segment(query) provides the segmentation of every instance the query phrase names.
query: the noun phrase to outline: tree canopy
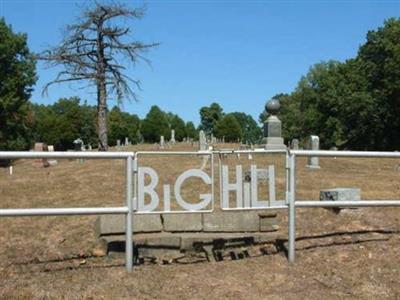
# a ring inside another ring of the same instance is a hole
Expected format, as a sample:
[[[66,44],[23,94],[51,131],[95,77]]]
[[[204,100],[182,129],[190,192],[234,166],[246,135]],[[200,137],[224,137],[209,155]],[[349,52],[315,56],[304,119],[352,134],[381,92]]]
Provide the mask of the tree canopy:
[[[213,132],[218,121],[222,118],[223,114],[223,110],[221,106],[217,103],[213,102],[210,106],[206,107],[202,107],[200,110],[200,129],[205,131],[206,134],[211,135]]]
[[[28,48],[26,34],[16,33],[13,32],[11,26],[7,25],[4,18],[0,18],[0,150],[22,150],[28,148],[30,144],[30,133],[29,129],[32,125],[32,118],[30,114],[29,99],[31,95],[32,88],[36,81],[35,66],[35,61]]]
[[[400,19],[394,18],[385,21],[383,26],[375,30],[368,32],[365,43],[360,46],[357,56],[344,62],[331,61],[318,63],[311,67],[308,73],[301,78],[295,90],[289,94],[282,94],[275,96],[281,100],[282,108],[280,116],[282,120],[284,137],[288,139],[297,138],[305,139],[312,134],[320,135],[321,147],[327,148],[335,146],[343,149],[366,150],[395,150],[400,148],[400,86]]]

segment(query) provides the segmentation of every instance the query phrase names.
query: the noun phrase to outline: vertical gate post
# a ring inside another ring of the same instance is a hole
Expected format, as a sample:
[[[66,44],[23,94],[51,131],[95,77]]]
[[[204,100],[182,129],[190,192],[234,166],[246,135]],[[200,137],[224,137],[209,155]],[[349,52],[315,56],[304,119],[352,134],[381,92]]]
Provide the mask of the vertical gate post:
[[[132,201],[132,175],[133,171],[132,164],[132,155],[128,155],[126,162],[126,204],[128,208],[128,211],[126,215],[126,240],[125,244],[126,260],[126,270],[131,273],[133,264],[133,239],[132,220],[133,216]]]
[[[286,151],[285,160],[285,204],[287,205],[289,204],[290,194],[290,163],[291,163],[290,159],[290,155],[289,151]]]
[[[289,217],[288,224],[288,256],[289,262],[294,262],[295,258],[295,247],[296,225],[296,210],[295,205],[296,183],[296,162],[294,154],[289,154],[290,166],[290,188],[288,208],[288,219]]]

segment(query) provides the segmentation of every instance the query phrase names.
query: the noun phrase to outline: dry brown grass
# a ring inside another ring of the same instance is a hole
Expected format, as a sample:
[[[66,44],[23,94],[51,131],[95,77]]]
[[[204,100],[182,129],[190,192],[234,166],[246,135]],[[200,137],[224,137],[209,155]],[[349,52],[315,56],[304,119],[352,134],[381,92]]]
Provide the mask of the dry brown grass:
[[[65,217],[0,218],[0,298],[107,298],[240,298],[340,298],[347,297],[376,298],[380,296],[388,298],[400,298],[399,277],[400,270],[399,231],[399,208],[371,208],[337,214],[325,209],[299,209],[297,218],[298,256],[296,265],[289,265],[282,253],[243,260],[201,264],[160,266],[156,265],[146,265],[137,267],[131,276],[125,273],[122,260],[103,257],[97,258],[90,256],[97,243],[94,228],[95,216]],[[59,160],[59,165],[45,169],[34,166],[33,160],[21,160],[16,163],[13,176],[9,176],[6,169],[0,169],[0,208],[111,206],[125,205],[125,191],[124,162],[117,160],[88,160],[82,165],[73,160]],[[297,199],[318,199],[320,189],[334,187],[361,187],[363,199],[400,199],[400,173],[396,169],[400,161],[392,159],[374,159],[324,158],[320,160],[321,170],[311,170],[305,167],[307,159],[299,157],[297,167]],[[189,168],[200,168],[202,158],[157,157],[141,158],[140,164],[155,168],[165,184],[174,182],[179,173]],[[223,162],[233,167],[240,162],[245,170],[251,164],[256,164],[260,167],[275,163],[277,174],[278,197],[282,198],[284,189],[284,160],[282,156],[256,156],[250,161],[246,155],[226,157]],[[194,180],[190,180],[181,194],[188,198],[199,195],[199,184]],[[281,237],[286,238],[286,212],[280,210]],[[353,240],[355,233],[368,235],[369,242],[361,243]],[[172,150],[197,150],[186,144],[179,144]],[[141,145],[140,150],[157,150],[157,145]],[[222,145],[218,148],[234,148],[238,145]],[[216,181],[216,204],[218,207],[218,182]],[[259,187],[264,193],[267,187]],[[128,150],[139,150],[136,146]],[[375,232],[383,229],[387,232]],[[205,169],[210,172],[210,165]]]

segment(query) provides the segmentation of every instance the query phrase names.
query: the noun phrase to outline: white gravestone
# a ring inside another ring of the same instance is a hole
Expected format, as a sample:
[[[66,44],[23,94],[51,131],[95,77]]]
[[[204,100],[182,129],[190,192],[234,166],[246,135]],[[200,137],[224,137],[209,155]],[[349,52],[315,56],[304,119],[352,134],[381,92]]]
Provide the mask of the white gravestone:
[[[299,150],[299,140],[297,139],[293,139],[291,143],[291,149],[294,150]]]
[[[315,135],[311,135],[309,140],[309,144],[308,146],[309,150],[319,150],[319,137]],[[308,158],[308,162],[307,167],[313,169],[320,169],[319,162],[319,157],[315,156],[309,156]]]
[[[205,151],[209,148],[208,147],[206,136],[203,130],[200,130],[199,135],[199,150],[201,151]]]
[[[176,143],[175,136],[175,130],[172,129],[171,132],[171,137],[170,142],[171,144],[175,144]]]
[[[164,149],[165,143],[164,136],[160,136],[160,148],[163,149]]]

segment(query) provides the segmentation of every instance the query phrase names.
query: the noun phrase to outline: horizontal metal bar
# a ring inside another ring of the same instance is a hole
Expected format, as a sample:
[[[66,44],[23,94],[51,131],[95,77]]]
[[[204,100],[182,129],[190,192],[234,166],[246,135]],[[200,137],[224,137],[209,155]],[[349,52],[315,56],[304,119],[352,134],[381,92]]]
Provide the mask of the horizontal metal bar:
[[[286,208],[287,210],[287,205],[279,205],[279,206],[261,207],[256,207],[238,208],[222,208],[222,211],[240,211],[257,210],[263,210],[278,209],[282,209]]]
[[[210,151],[140,151],[136,152],[137,157],[139,155],[210,155],[213,153]]]
[[[305,201],[299,200],[295,202],[295,207],[381,207],[396,206],[400,206],[400,200],[366,200],[344,201],[311,201],[307,200]]]
[[[309,156],[332,157],[377,157],[396,158],[400,158],[400,152],[389,152],[367,151],[336,151],[314,150],[291,150],[290,153],[295,155],[298,156]]]
[[[237,150],[231,149],[233,150],[214,150],[210,151],[206,150],[202,151],[140,151],[136,152],[136,155],[201,155],[222,154],[262,154],[285,153],[288,151],[286,150],[267,150],[263,149],[241,150]]]
[[[185,211],[179,210],[181,211],[134,211],[133,214],[136,215],[142,215],[161,214],[183,214],[188,213],[192,214],[205,213],[211,213],[215,210],[207,210],[191,211],[189,210]]]
[[[259,148],[261,149],[254,149],[240,150],[236,150],[232,149],[232,150],[225,149],[219,150],[213,150],[212,152],[215,154],[266,154],[283,153],[287,153],[287,150],[282,150],[284,149],[278,150],[267,150],[263,149]]]
[[[114,214],[126,214],[128,211],[128,207],[124,206],[125,207],[99,207],[65,208],[43,208],[11,209],[0,209],[0,217],[23,216],[46,216],[69,215],[91,215]]]
[[[130,156],[134,156],[136,154],[133,152],[85,152],[81,151],[53,152],[27,151],[23,152],[15,151],[0,151],[0,159],[6,159],[29,158],[57,158],[61,159],[66,158],[77,158],[100,159],[122,159],[126,158]]]

